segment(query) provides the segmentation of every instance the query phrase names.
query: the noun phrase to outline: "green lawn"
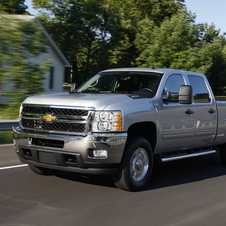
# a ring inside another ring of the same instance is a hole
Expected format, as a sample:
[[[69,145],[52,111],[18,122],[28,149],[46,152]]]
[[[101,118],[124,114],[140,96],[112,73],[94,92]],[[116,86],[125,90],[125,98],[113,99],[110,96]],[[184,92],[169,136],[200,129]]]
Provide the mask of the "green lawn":
[[[0,104],[0,120],[10,120],[17,119],[19,116],[19,112],[20,104],[16,103],[7,103],[9,104],[5,105]]]
[[[0,144],[8,144],[13,143],[12,136],[12,131],[11,130],[9,131],[0,131]]]
[[[18,119],[19,113],[19,106],[21,106],[17,103],[7,103],[9,104],[5,105],[0,104],[0,120],[11,120]],[[8,144],[13,143],[12,135],[12,131],[10,130],[6,131],[0,131],[0,144]]]

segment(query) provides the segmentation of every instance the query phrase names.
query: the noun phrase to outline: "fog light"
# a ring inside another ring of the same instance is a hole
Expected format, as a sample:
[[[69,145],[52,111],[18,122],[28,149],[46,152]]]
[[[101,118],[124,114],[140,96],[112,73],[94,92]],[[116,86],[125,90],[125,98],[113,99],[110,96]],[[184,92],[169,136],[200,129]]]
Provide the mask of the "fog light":
[[[16,139],[13,139],[13,147],[16,148]]]
[[[108,157],[108,153],[107,150],[93,150],[93,157],[96,158],[102,158],[106,159]]]

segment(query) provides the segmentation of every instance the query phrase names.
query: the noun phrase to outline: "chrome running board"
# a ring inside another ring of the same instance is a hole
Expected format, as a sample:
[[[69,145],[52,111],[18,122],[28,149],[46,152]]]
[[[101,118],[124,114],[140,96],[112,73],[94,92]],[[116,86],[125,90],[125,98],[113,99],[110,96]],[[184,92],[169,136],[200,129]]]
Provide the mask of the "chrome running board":
[[[209,149],[211,150],[207,150],[200,152],[202,151],[198,152],[194,152],[189,154],[182,154],[167,156],[162,156],[161,159],[162,162],[166,162],[176,160],[188,158],[200,156],[209,154],[213,154],[216,153],[216,150]]]

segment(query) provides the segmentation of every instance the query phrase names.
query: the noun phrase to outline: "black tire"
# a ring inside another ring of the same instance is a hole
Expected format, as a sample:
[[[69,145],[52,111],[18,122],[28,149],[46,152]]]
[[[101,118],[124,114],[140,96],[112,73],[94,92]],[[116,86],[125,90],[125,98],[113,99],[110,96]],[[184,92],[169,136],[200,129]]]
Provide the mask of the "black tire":
[[[41,175],[51,175],[55,174],[55,170],[44,168],[33,166],[35,165],[28,164],[31,170],[35,173]]]
[[[145,138],[141,137],[135,137],[135,139],[130,139],[130,140],[126,147],[121,166],[119,169],[118,173],[114,174],[113,177],[116,186],[121,189],[129,191],[137,191],[143,189],[147,184],[150,178],[152,172],[153,164],[153,154],[152,149],[150,144]]]
[[[224,144],[220,146],[220,152],[219,150],[220,158],[221,160],[224,165],[226,165],[226,144]]]

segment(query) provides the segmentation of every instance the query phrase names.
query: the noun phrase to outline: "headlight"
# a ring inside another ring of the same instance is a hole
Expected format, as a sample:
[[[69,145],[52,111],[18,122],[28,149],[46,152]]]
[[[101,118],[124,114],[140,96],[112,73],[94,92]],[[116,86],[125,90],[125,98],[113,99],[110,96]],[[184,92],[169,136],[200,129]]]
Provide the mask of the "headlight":
[[[22,126],[21,121],[22,118],[21,117],[22,112],[23,108],[23,104],[21,104],[19,112],[19,121],[20,119],[19,125]]]
[[[21,114],[23,109],[23,105],[21,104],[19,111],[19,120],[21,118]]]
[[[92,128],[93,132],[97,132],[114,131],[122,131],[122,115],[121,111],[96,111],[95,114]]]

